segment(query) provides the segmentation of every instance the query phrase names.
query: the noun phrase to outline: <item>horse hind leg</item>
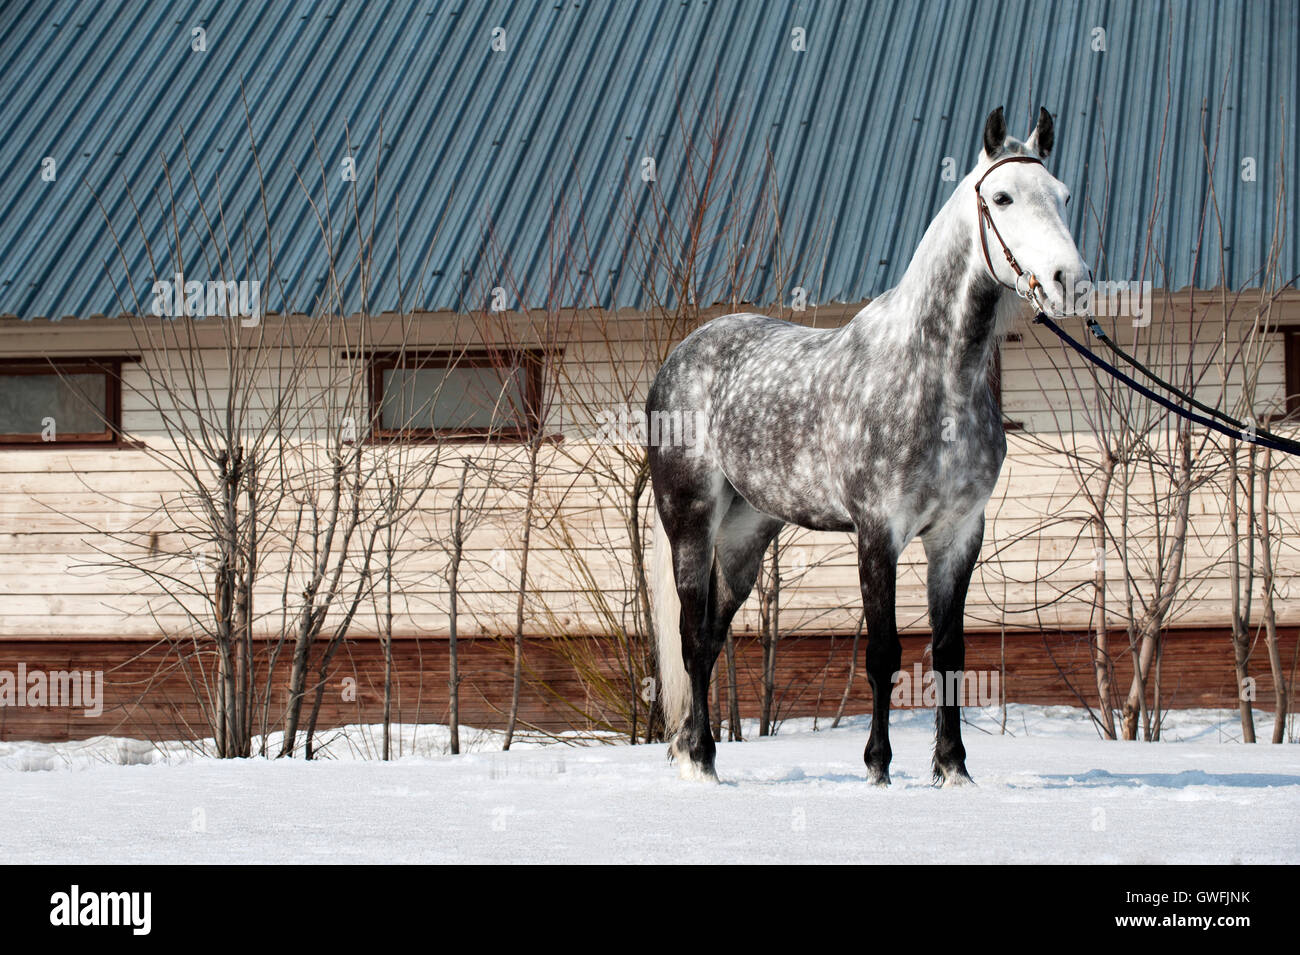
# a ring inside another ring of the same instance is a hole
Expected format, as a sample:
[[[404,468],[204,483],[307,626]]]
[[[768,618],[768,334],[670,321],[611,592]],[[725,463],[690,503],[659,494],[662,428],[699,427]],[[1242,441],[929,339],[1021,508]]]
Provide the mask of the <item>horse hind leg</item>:
[[[735,615],[753,590],[768,547],[785,522],[756,510],[737,493],[716,535],[713,569],[711,639],[707,649],[710,672],[715,665]]]
[[[729,503],[719,502],[719,509],[726,508],[712,534],[705,588],[700,586],[698,542],[683,541],[674,545],[674,558],[678,568],[678,591],[682,609],[682,657],[690,682],[689,711],[669,750],[677,761],[682,778],[716,781],[716,745],[712,736],[708,697],[713,671],[733,616],[752,590],[766,547],[783,523],[757,511],[732,491]]]
[[[715,536],[733,492],[719,473],[706,475],[690,475],[690,481],[676,480],[671,488],[656,479],[656,504],[662,535],[655,546],[671,553],[671,567],[662,567],[660,555],[656,554],[655,607],[660,676],[660,700],[669,732],[673,734],[668,751],[684,778],[714,779],[712,736],[708,733],[707,700],[701,696],[700,671],[711,638],[713,613],[712,573]],[[709,672],[703,673],[703,693],[707,693]],[[699,727],[703,725],[705,740],[701,740]]]

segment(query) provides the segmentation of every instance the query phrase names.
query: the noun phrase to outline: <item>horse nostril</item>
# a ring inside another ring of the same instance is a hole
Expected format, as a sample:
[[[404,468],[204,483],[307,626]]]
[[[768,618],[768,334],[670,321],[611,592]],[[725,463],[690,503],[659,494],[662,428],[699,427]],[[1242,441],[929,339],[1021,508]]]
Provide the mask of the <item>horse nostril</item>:
[[[1065,285],[1064,275],[1062,270],[1058,269],[1054,274],[1053,281],[1064,289]]]

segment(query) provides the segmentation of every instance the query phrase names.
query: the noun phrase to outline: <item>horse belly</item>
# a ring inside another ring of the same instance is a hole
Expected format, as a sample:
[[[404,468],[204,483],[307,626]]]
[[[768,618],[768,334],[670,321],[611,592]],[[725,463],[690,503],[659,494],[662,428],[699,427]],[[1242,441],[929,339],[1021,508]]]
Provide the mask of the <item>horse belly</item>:
[[[751,506],[764,513],[791,524],[813,530],[836,531],[852,531],[854,526],[848,515],[809,468],[798,464],[788,470],[771,463],[756,467],[752,460],[740,461],[723,461],[723,471],[731,485]]]

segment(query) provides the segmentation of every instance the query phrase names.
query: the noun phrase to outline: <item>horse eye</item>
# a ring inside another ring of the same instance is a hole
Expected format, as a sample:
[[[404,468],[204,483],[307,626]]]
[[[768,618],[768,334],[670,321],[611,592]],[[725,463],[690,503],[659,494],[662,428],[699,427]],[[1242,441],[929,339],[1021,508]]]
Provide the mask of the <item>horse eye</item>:
[[[993,198],[994,203],[999,206],[1006,206],[1012,203],[1011,197],[1006,192],[998,192]]]
[[[1072,196],[1067,194],[1065,201],[1065,205],[1068,206],[1072,197]]]

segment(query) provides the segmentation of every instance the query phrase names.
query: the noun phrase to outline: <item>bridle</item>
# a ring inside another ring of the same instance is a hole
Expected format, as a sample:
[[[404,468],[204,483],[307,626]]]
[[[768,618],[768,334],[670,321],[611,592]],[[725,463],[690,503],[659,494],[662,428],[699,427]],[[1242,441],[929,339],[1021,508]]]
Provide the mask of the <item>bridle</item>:
[[[980,238],[983,255],[990,274],[1001,285],[1014,291],[1019,296],[1042,310],[1046,310],[1048,304],[1042,285],[1034,274],[1023,269],[1019,264],[996,226],[987,203],[980,190],[986,178],[999,167],[1013,163],[1035,163],[1043,166],[1042,160],[1036,157],[1016,155],[994,161],[974,185],[980,229]],[[1009,285],[999,278],[993,267],[989,251],[988,232],[990,228],[1002,249],[1008,264],[1016,276],[1015,285]],[[1022,278],[1026,280],[1024,290],[1020,288]]]
[[[1059,312],[1051,306],[1037,277],[1020,266],[998,229],[980,189],[987,176],[1001,166],[1012,163],[1043,163],[1040,158],[1017,155],[994,161],[975,184],[975,188],[982,252],[990,274],[1000,285],[1013,290],[1037,309],[1034,323],[1044,325],[1077,353],[1132,389],[1183,418],[1233,438],[1294,455],[1300,456],[1300,441],[1273,433],[1249,421],[1242,421],[1200,401],[1161,378],[1135,357],[1119,347],[1094,318],[1086,317],[1086,326],[1107,348],[1153,384],[1205,414],[1198,414],[1133,378],[1080,343],[1048,317],[1047,311]],[[994,271],[989,251],[987,234],[991,228],[1016,278],[1014,286],[1003,282]],[[1020,289],[1022,278],[1026,288]]]

